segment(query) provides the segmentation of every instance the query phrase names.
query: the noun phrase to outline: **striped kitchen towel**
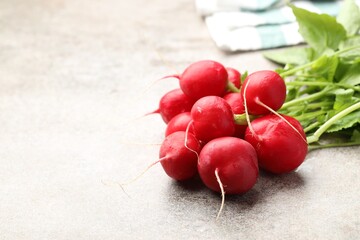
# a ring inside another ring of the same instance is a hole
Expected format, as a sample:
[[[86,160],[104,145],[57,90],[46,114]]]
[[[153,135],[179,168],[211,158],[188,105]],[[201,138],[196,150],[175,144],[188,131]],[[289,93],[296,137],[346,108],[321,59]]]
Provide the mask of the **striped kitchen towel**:
[[[195,2],[197,10],[200,15],[208,15],[212,14],[216,12],[241,10],[246,11],[262,11],[279,5],[283,5],[285,0],[281,1],[282,0],[196,0]]]
[[[303,38],[298,32],[298,25],[290,7],[286,6],[283,0],[256,0],[252,1],[248,0],[196,0],[196,8],[199,14],[203,16],[211,37],[219,48],[227,52],[257,50],[296,45],[303,42]],[[293,1],[293,5],[318,13],[325,13],[336,16],[340,9],[341,1]],[[360,0],[356,2],[359,5]]]

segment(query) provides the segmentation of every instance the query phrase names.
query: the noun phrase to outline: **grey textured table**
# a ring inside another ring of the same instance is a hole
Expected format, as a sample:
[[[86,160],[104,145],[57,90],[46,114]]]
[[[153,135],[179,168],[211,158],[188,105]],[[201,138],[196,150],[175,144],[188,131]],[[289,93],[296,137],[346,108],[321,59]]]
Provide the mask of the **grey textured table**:
[[[220,196],[208,190],[198,181],[180,184],[167,177],[160,166],[155,166],[136,182],[126,187],[127,196],[116,184],[135,176],[158,157],[158,143],[162,142],[165,126],[158,115],[135,119],[144,113],[155,109],[160,96],[178,85],[174,79],[163,80],[145,92],[145,86],[161,76],[181,71],[191,62],[202,59],[214,59],[241,70],[273,69],[274,67],[257,52],[230,55],[217,50],[209,36],[203,21],[196,15],[192,0],[169,1],[161,0],[102,1],[40,0],[1,0],[0,6],[0,240],[63,239],[360,239],[360,175],[359,147],[322,150],[309,153],[305,163],[294,173],[277,177],[262,172],[254,189],[242,196],[227,197],[223,214],[218,222],[214,220],[220,204]]]

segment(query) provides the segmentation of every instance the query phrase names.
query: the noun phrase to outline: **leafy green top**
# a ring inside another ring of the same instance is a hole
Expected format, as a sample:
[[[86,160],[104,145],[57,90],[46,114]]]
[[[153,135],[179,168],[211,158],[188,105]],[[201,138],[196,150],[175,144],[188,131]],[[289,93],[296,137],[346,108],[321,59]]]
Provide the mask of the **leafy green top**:
[[[307,135],[310,147],[315,148],[338,146],[360,145],[360,42],[359,32],[360,28],[360,11],[354,0],[345,0],[336,18],[326,14],[318,14],[290,5],[299,25],[299,32],[303,37],[308,46],[265,52],[264,57],[285,66],[277,70],[286,81],[288,92],[286,102],[279,112],[293,116],[301,122]],[[325,133],[332,136],[337,142],[329,144],[320,144],[320,137]],[[343,141],[338,142],[340,134]]]

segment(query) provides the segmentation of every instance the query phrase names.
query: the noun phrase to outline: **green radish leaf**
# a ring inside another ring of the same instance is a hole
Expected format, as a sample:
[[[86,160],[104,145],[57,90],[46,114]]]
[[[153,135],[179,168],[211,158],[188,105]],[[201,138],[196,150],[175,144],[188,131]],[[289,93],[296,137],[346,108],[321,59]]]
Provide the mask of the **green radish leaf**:
[[[333,105],[333,109],[339,111],[340,111],[353,104],[357,102],[358,100],[359,99],[353,98],[354,92],[354,90],[352,89],[338,89],[333,93],[336,94],[335,99],[335,101]]]
[[[337,21],[346,29],[347,33],[348,36],[352,36],[357,34],[359,32],[360,28],[360,12],[359,8],[355,2],[354,0],[345,0],[343,4],[337,17]]]
[[[343,79],[345,75],[350,68],[352,64],[351,64],[347,62],[341,61],[342,60],[340,57],[340,63],[339,61],[338,67],[335,74],[335,82],[338,82]]]
[[[345,39],[345,40],[340,43],[339,48],[340,51],[343,51],[347,49],[352,48],[350,51],[346,51],[342,53],[339,54],[339,57],[342,58],[342,61],[352,63],[354,63],[360,60],[360,36],[353,36],[355,37],[350,37]],[[354,47],[358,46],[358,48],[354,48]]]
[[[348,65],[346,70],[346,68],[341,71],[343,71],[343,75],[342,75],[340,80],[339,83],[348,84],[353,86],[360,85],[360,63],[356,63],[358,64],[353,64],[349,66]]]
[[[309,126],[313,123],[313,120],[305,120],[301,121],[301,125],[304,129],[305,128]]]
[[[294,47],[290,48],[287,48],[279,50],[267,51],[263,53],[263,56],[268,59],[279,64],[286,65],[286,64],[301,65],[307,63],[312,57],[313,51],[311,48],[299,47]]]
[[[360,123],[360,110],[359,110],[351,113],[340,119],[329,128],[326,132],[330,132],[329,133],[338,131],[344,129],[350,128],[359,123]]]
[[[288,101],[294,99],[295,99],[297,93],[297,89],[293,88],[291,89],[289,89],[286,96],[286,101]]]
[[[334,50],[338,49],[339,43],[346,38],[346,32],[343,26],[337,22],[335,18],[327,14],[319,14],[308,11],[304,9],[295,7],[294,5],[290,5],[296,18],[299,25],[299,32],[303,37],[306,42],[315,50],[318,55],[322,54],[325,50],[329,48]]]
[[[280,69],[275,70],[285,78],[287,89],[287,95],[285,103],[279,112],[297,118],[305,129],[310,144],[318,141],[324,133],[329,133],[335,140],[337,136],[346,134],[348,142],[353,137],[352,141],[360,144],[360,68],[360,36],[353,35],[359,32],[360,27],[359,8],[354,6],[354,0],[346,0],[338,18],[339,22],[335,18],[325,14],[318,14],[290,5],[298,22],[300,33],[310,47],[293,48],[282,50],[264,52],[265,57],[284,66]]]
[[[311,65],[311,73],[317,74],[322,76],[325,80],[329,82],[333,82],[333,79],[335,75],[339,61],[338,57],[334,55],[332,56],[323,55]]]
[[[248,75],[248,71],[247,70],[242,74],[241,75],[241,83],[243,83]]]
[[[360,36],[358,35],[356,36],[349,37],[343,40],[339,46],[340,51],[341,50],[351,47],[360,45]]]

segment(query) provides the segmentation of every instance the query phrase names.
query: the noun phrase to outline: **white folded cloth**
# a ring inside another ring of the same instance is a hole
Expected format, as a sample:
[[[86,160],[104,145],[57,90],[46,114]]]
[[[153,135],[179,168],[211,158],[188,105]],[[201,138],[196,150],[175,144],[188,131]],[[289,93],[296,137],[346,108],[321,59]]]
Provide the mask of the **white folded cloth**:
[[[211,37],[219,48],[225,51],[244,51],[265,49],[295,45],[303,42],[303,39],[298,32],[298,25],[290,7],[286,6],[283,0],[195,0],[197,12],[204,18]],[[295,6],[303,8],[313,12],[322,13],[326,13],[333,16],[337,15],[340,9],[341,1],[302,1],[292,1]],[[360,0],[356,2],[359,5]]]

